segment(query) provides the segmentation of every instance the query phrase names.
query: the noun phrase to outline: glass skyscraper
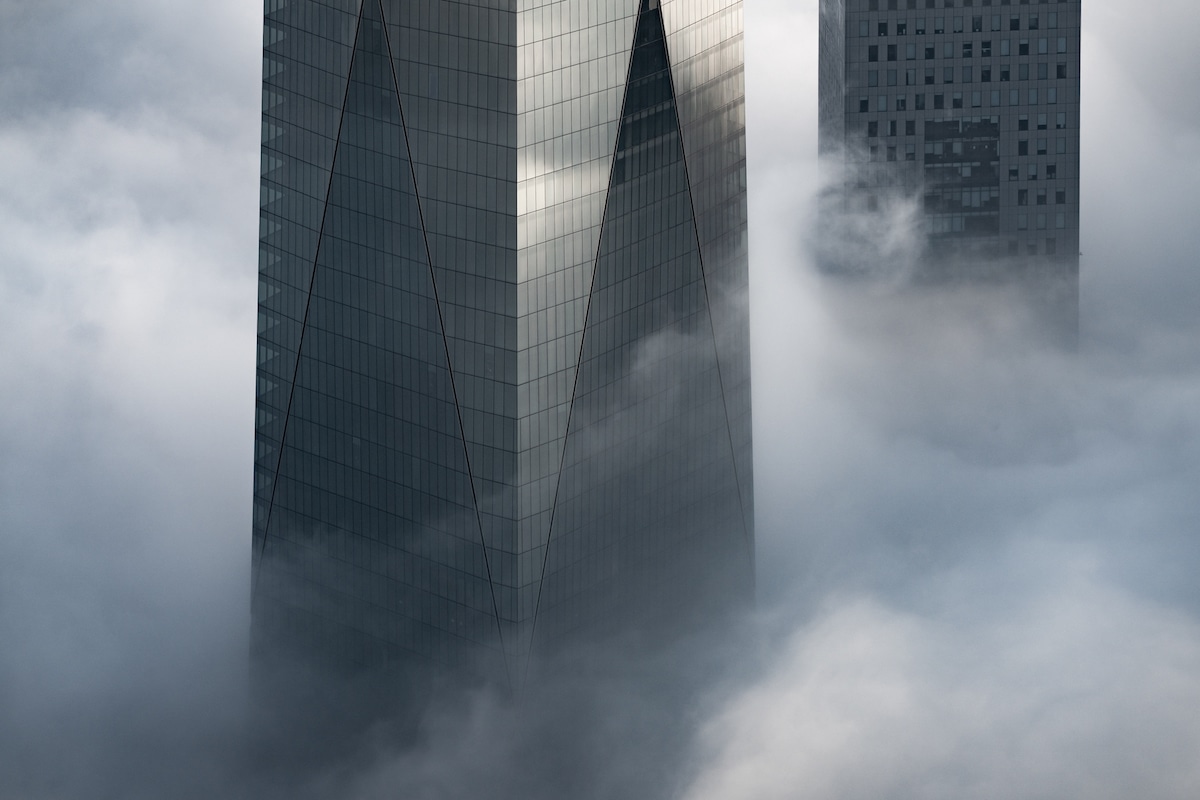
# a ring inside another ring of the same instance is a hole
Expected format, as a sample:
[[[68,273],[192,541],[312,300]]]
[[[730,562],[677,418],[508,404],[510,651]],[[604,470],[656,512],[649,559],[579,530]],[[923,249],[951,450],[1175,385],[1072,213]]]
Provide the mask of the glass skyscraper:
[[[1080,0],[822,0],[820,26],[820,150],[844,166],[826,212],[852,215],[885,213],[896,200],[917,202],[926,247],[925,278],[992,277],[1047,278],[1036,285],[1061,295],[1057,308],[1071,326],[1077,313],[1079,254]],[[834,263],[832,268],[870,273],[875,264]]]
[[[749,596],[753,579],[753,509],[747,283],[742,11],[740,0],[267,0],[265,16],[257,407],[253,536],[253,618],[255,645],[277,644],[368,667],[419,662],[522,680],[529,657],[577,635],[606,635],[632,625],[681,625]]]

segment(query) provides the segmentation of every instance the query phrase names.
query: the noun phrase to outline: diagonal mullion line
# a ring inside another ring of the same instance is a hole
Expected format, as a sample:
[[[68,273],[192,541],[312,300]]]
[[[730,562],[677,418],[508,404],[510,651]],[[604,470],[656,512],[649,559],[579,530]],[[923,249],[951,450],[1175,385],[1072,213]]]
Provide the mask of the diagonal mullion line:
[[[750,531],[747,525],[745,505],[742,494],[742,486],[737,464],[736,448],[734,447],[725,386],[721,364],[720,349],[717,345],[715,327],[712,316],[712,303],[704,261],[704,249],[701,242],[696,211],[682,122],[679,115],[678,100],[675,88],[673,63],[670,57],[669,42],[660,13],[660,21],[663,31],[663,46],[667,56],[667,73],[671,86],[672,102],[678,126],[685,179],[688,186],[688,198],[693,218],[693,231],[695,236],[702,280],[706,302],[706,309],[713,341],[715,362],[720,386],[731,460],[743,526],[743,536],[749,548],[748,553],[753,571],[753,550]]]
[[[509,673],[507,654],[504,644],[504,634],[498,607],[486,539],[484,536],[480,508],[465,431],[465,427],[450,355],[443,314],[423,210],[403,108],[393,52],[382,0],[377,0],[379,4],[380,20],[396,93],[396,101],[403,131],[413,184],[413,189],[421,225],[422,236],[425,247],[435,305],[437,312],[457,418],[464,450],[464,455],[482,549],[499,639],[502,659],[510,692],[512,689],[512,677]]]
[[[615,133],[604,207],[601,216],[601,224],[596,247],[596,255],[593,261],[593,272],[581,332],[581,337],[567,420],[563,436],[563,445],[548,525],[547,538],[531,626],[527,656],[531,655],[542,596],[554,523],[570,431],[582,362],[588,322],[598,269],[601,246],[604,240],[604,229],[607,218],[608,203],[612,193],[612,182],[625,112],[641,14],[640,10],[633,26],[633,36],[629,51],[630,55],[620,113]],[[530,658],[526,658],[525,674],[523,680],[527,678]]]
[[[350,62],[347,70],[346,87],[330,167],[317,242],[313,258],[312,267],[299,340],[297,345],[295,362],[278,450],[266,520],[264,524],[262,541],[252,579],[251,594],[254,595],[261,570],[270,529],[284,448],[302,353],[305,334],[308,328],[308,319],[325,229],[325,222],[329,205],[331,188],[336,168],[337,158],[357,51],[357,44],[362,25],[363,6],[360,2],[354,41],[352,45]]]

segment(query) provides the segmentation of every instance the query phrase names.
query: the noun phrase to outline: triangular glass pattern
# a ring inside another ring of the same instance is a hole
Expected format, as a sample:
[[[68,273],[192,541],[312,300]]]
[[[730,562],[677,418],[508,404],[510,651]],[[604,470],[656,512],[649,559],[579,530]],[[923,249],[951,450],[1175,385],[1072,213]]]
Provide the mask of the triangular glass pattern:
[[[450,366],[460,407],[484,538],[489,549],[501,618],[509,623],[514,619],[516,575],[507,567],[514,564],[517,451],[516,425],[502,423],[497,408],[516,408],[516,318],[513,312],[516,274],[515,204],[512,191],[515,156],[515,110],[507,100],[515,93],[515,76],[499,66],[515,61],[515,11],[494,3],[456,4],[431,14],[431,4],[404,0],[383,0],[382,8],[409,135],[410,151],[449,348]],[[487,44],[479,40],[480,31],[489,31]]]
[[[733,559],[750,564],[693,213],[661,16],[656,1],[642,0],[594,279],[539,601],[534,646],[539,648],[568,635],[573,629],[615,630],[634,618],[647,625],[660,615],[677,620],[727,602],[730,570],[712,566]]]
[[[520,466],[518,531],[523,546],[531,549],[533,569],[523,572],[520,599],[522,619],[531,619],[534,613],[575,383],[587,306],[597,254],[638,13],[636,5],[626,4],[625,9],[610,8],[615,36],[593,37],[583,20],[575,23],[583,30],[568,34],[570,23],[556,35],[532,38],[521,45],[526,54],[517,64],[536,79],[538,62],[559,64],[563,74],[579,73],[588,75],[587,113],[569,113],[569,92],[527,93],[523,114],[541,123],[519,126],[518,183],[519,213],[518,318],[531,320],[518,328],[518,430],[523,449]],[[577,37],[581,32],[589,47],[562,47],[563,36]],[[532,6],[521,13],[535,20],[544,9]]]
[[[451,666],[477,669],[480,647],[495,654],[493,669],[502,670],[496,609],[468,468],[462,431],[408,153],[408,145],[378,0],[366,0],[359,28],[303,334],[256,590],[256,624],[284,630],[288,643],[308,642],[316,652],[360,664],[403,663],[415,655]]]
[[[748,309],[744,66],[742,58],[729,55],[742,49],[742,0],[711,0],[701,21],[696,19],[694,7],[680,0],[663,0],[663,16],[669,51],[677,67],[673,70],[683,143],[710,303],[727,410],[748,534],[753,532],[753,473]],[[714,116],[713,97],[726,104]]]

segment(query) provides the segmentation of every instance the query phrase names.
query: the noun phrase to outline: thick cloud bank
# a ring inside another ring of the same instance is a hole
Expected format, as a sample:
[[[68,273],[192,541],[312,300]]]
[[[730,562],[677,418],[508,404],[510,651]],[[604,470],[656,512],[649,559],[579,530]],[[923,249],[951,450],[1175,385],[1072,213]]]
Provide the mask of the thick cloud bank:
[[[1193,712],[1200,700],[1200,633],[1195,620],[1107,587],[1090,574],[1089,565],[1054,562],[1060,573],[1053,589],[1037,585],[1032,597],[1000,616],[968,613],[934,617],[906,613],[866,599],[839,601],[787,638],[767,674],[705,724],[700,737],[706,763],[686,797],[690,800],[814,798],[1064,798],[1192,798],[1200,784],[1200,729]],[[1042,546],[1014,554],[1019,559],[1056,559]],[[969,608],[974,596],[959,589],[947,597]]]
[[[1177,24],[1152,30],[1107,8],[1085,9],[1082,328],[1078,353],[1042,345],[1019,306],[999,290],[912,293],[894,279],[854,292],[816,278],[807,244],[818,181],[815,151],[815,9],[784,0],[746,2],[760,609],[722,638],[688,641],[613,669],[608,652],[578,653],[517,702],[484,691],[432,701],[418,731],[338,728],[335,695],[281,717],[259,713],[246,697],[256,240],[260,10],[241,3],[25,3],[0,1],[0,540],[0,796],[19,798],[629,798],[1187,798],[1200,796],[1200,530],[1200,319],[1200,229],[1193,223],[1200,122],[1177,90],[1200,72],[1189,32],[1200,14],[1191,3],[1166,3]],[[901,217],[882,239],[853,245],[903,264],[908,257]]]

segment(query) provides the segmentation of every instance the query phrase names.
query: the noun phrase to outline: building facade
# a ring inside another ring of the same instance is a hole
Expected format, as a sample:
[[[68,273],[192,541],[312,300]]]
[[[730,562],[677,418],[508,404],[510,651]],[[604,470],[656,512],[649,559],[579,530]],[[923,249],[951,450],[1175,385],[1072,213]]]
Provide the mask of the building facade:
[[[832,214],[885,214],[894,203],[917,203],[925,247],[924,274],[935,277],[1045,277],[1063,293],[1066,309],[1077,305],[1079,248],[1080,0],[822,0],[820,39],[820,151],[842,168],[829,195]],[[837,270],[872,272],[872,264],[833,264]]]
[[[280,643],[363,666],[425,663],[522,680],[530,656],[574,635],[611,632],[628,625],[688,618],[753,591],[753,521],[748,328],[742,24],[741,0],[267,0],[265,17],[259,331],[253,541],[253,624],[256,647]]]

